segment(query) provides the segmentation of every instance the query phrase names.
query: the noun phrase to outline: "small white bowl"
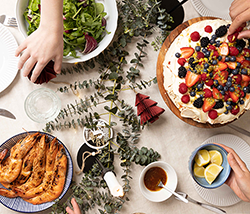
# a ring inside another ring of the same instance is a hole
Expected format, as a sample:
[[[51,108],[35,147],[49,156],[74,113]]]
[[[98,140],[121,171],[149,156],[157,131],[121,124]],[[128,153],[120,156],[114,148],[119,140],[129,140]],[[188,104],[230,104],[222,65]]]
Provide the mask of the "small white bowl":
[[[140,190],[144,197],[153,202],[161,202],[166,200],[171,197],[172,194],[166,190],[164,189],[162,189],[158,191],[151,191],[147,189],[144,183],[144,177],[146,173],[150,168],[155,167],[159,167],[163,169],[166,172],[167,176],[167,181],[165,185],[174,191],[175,191],[178,182],[177,175],[175,171],[172,166],[165,162],[161,161],[158,161],[154,162],[145,167],[141,173],[139,179],[139,186]]]
[[[70,63],[83,62],[88,60],[98,55],[109,45],[113,38],[117,27],[118,16],[118,12],[116,2],[116,0],[105,0],[107,1],[100,0],[96,0],[96,2],[101,2],[104,6],[104,10],[107,14],[106,19],[106,30],[111,33],[110,34],[106,34],[102,40],[98,45],[96,49],[91,52],[87,54],[83,54],[78,51],[77,52],[77,56],[79,56],[79,58],[75,58],[71,56],[67,56],[63,57],[63,62],[66,63]],[[19,30],[26,39],[27,35],[27,32],[28,24],[25,19],[23,15],[28,5],[29,0],[17,0],[16,3],[16,16]]]

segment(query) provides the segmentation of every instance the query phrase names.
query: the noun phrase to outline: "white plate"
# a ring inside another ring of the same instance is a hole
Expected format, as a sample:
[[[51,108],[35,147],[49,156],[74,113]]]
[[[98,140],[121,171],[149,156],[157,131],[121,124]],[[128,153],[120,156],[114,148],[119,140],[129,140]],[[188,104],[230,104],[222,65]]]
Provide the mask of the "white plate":
[[[191,2],[198,13],[202,16],[209,16],[221,18],[227,20],[231,20],[230,16],[229,15],[229,9],[233,0],[191,0]]]
[[[200,186],[195,182],[193,182],[195,188],[199,195],[207,202],[216,206],[230,206],[235,204],[241,201],[241,199],[237,197],[237,195],[232,191],[230,187],[225,184],[224,184],[220,187],[216,189],[206,189]],[[212,137],[203,142],[205,144],[214,142],[223,144],[234,149],[236,152],[246,164],[249,170],[250,168],[250,147],[245,141],[238,137],[234,135],[230,134],[220,134]]]
[[[0,92],[1,92],[9,86],[14,79],[18,71],[17,65],[18,63],[18,57],[15,57],[15,51],[18,46],[18,45],[14,37],[11,33],[6,27],[1,24],[0,25]]]
[[[116,0],[96,0],[96,2],[102,3],[104,6],[104,11],[108,14],[105,16],[106,20],[106,30],[111,33],[110,34],[106,34],[99,44],[95,50],[87,54],[83,54],[77,51],[77,56],[79,56],[79,58],[75,58],[70,56],[67,56],[63,57],[63,63],[68,63],[83,62],[88,60],[98,55],[109,45],[113,38],[117,27],[118,15]],[[27,37],[27,31],[28,25],[23,15],[23,14],[27,7],[29,1],[27,0],[20,0],[16,1],[16,14],[18,25],[20,32],[24,35],[22,36]]]

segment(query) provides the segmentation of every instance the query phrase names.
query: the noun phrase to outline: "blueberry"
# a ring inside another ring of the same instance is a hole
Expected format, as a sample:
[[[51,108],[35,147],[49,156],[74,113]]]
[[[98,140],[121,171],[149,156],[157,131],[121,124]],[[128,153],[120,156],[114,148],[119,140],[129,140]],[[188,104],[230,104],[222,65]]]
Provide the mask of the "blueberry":
[[[225,95],[225,91],[223,89],[221,92],[222,95]]]
[[[214,80],[214,85],[218,85],[218,80]]]
[[[218,85],[217,89],[221,91],[222,89],[223,91],[223,86],[222,85]]]
[[[213,77],[213,73],[212,72],[208,74],[210,75],[208,76]]]
[[[225,58],[225,62],[231,61],[230,60],[230,59],[227,55]]]
[[[202,51],[205,55],[205,52],[208,50],[206,48],[202,48]]]
[[[244,104],[244,100],[241,99],[239,102],[242,106]]]
[[[198,53],[201,49],[201,47],[200,46],[196,46],[195,49]]]
[[[227,105],[231,105],[233,103],[230,101],[226,101],[226,102]]]
[[[231,24],[229,24],[228,23],[227,28],[229,28]]]
[[[232,82],[232,77],[228,77],[227,81]]]
[[[216,43],[215,39],[211,39],[210,42],[210,44],[212,44]]]
[[[204,68],[203,71],[203,72],[207,73],[208,71],[208,70]]]
[[[205,53],[205,57],[209,58],[210,56],[210,51],[206,51]]]
[[[228,114],[230,112],[226,111],[225,110],[224,114]]]
[[[232,72],[233,76],[234,75],[238,74],[239,70],[238,69],[234,69]]]
[[[237,62],[237,68],[241,67],[241,63],[239,62]]]
[[[245,57],[246,60],[250,61],[250,57]]]
[[[203,88],[203,83],[199,83],[197,86],[198,91],[199,90],[202,90]]]
[[[216,47],[219,47],[221,43],[219,43],[221,42],[217,40],[216,43]]]
[[[221,61],[222,60],[222,56],[218,56],[218,60]]]
[[[236,61],[236,57],[235,56],[231,56],[230,59],[231,62],[235,62]]]
[[[246,69],[242,69],[241,72],[241,74],[247,75],[248,73]]]
[[[209,64],[207,63],[205,63],[204,66],[204,68],[208,69],[209,68]]]
[[[217,37],[214,33],[211,38],[212,39],[216,39]]]
[[[225,108],[230,111],[232,108],[232,107],[233,106],[229,105]]]
[[[249,93],[249,88],[250,87],[246,86],[243,88],[243,92],[248,93]]]
[[[226,84],[227,87],[231,87],[232,83],[231,81],[227,81]]]
[[[195,91],[191,91],[190,94],[190,96],[194,97],[196,95]]]
[[[234,92],[235,90],[235,88],[233,86],[229,88],[230,93],[231,92]]]
[[[182,55],[181,54],[177,52],[176,54],[175,52],[175,57],[178,58]]]
[[[217,60],[213,60],[212,63],[214,65],[218,64],[217,63]]]
[[[224,86],[223,90],[226,91],[228,91],[228,87],[226,86]]]

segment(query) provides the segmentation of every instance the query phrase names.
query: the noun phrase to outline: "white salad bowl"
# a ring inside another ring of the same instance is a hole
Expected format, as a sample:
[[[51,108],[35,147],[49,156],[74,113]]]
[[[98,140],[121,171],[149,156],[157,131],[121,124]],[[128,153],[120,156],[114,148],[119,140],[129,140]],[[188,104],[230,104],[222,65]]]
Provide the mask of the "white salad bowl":
[[[76,50],[78,58],[75,58],[71,56],[64,56],[63,59],[63,63],[70,63],[83,62],[88,60],[98,55],[109,45],[113,38],[117,27],[118,15],[116,0],[96,0],[96,2],[102,3],[104,6],[104,10],[107,14],[105,18],[106,20],[106,31],[111,33],[106,33],[106,34],[98,45],[96,49],[89,53],[88,54],[84,54]],[[28,24],[23,15],[28,5],[29,1],[30,0],[20,0],[16,1],[16,16],[19,30],[25,38],[29,35],[27,35]]]

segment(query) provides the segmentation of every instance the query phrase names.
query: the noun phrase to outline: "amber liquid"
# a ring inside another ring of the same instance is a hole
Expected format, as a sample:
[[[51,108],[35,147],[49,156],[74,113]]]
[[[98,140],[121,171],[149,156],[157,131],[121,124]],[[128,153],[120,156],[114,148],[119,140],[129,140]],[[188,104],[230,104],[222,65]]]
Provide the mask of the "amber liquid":
[[[147,189],[149,189],[151,191],[158,191],[162,189],[162,187],[158,187],[158,183],[159,184],[161,180],[164,185],[165,185],[167,181],[167,176],[166,171],[159,167],[151,167],[145,174],[144,179],[144,183]]]

